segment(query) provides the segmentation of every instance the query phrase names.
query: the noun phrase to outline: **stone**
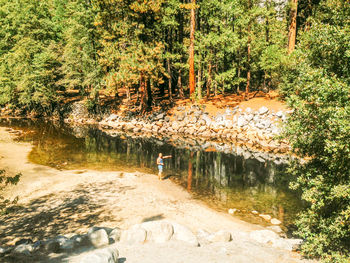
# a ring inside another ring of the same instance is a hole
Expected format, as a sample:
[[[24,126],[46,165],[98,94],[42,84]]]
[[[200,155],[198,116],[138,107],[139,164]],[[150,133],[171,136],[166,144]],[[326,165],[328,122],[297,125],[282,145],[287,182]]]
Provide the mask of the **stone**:
[[[175,132],[176,131],[180,128],[180,126],[178,122],[173,122],[172,124],[172,128]]]
[[[120,240],[120,242],[131,244],[141,244],[145,242],[147,237],[147,234],[146,230],[137,225],[135,225],[129,229],[122,232]]]
[[[106,230],[101,228],[88,234],[89,239],[92,245],[97,248],[100,248],[109,244],[109,240],[108,235],[106,231]]]
[[[111,232],[108,237],[114,241],[115,242],[119,242],[121,237],[122,231],[120,228],[116,227],[117,228],[114,228]]]
[[[16,243],[15,241],[15,246],[17,246],[23,244],[33,244],[33,241],[30,239],[22,239],[18,240]]]
[[[238,117],[237,122],[237,126],[242,127],[246,125],[247,123],[246,119],[245,121],[244,115],[243,117],[242,115]]]
[[[270,224],[277,225],[281,224],[281,221],[275,218],[272,218],[270,222],[272,223]]]
[[[264,220],[269,221],[271,220],[271,216],[270,215],[260,214],[259,213],[259,217],[263,218]]]
[[[118,261],[119,253],[116,247],[112,246],[110,247],[94,250],[86,254],[79,260],[76,262],[83,263],[117,263]]]
[[[227,231],[223,230],[221,230],[213,234],[211,234],[208,238],[208,240],[211,242],[230,242],[231,240],[231,233]]]
[[[239,210],[236,209],[230,209],[229,208],[228,213],[232,215]]]
[[[170,121],[170,117],[166,116],[164,119],[165,122],[169,122]]]
[[[252,120],[254,117],[254,115],[252,114],[249,114],[245,115],[246,122],[247,120],[248,122]]]
[[[274,232],[270,230],[256,230],[249,233],[250,238],[259,243],[267,244],[269,243],[273,244],[275,241],[279,239],[279,236]]]
[[[172,223],[174,231],[173,238],[174,239],[179,241],[183,241],[190,245],[197,247],[199,244],[197,237],[193,234],[193,232],[186,227],[177,223]]]
[[[89,241],[88,235],[81,235],[77,234],[79,235],[75,235],[70,238],[71,241],[73,241],[74,247],[78,247],[88,245]]]
[[[272,246],[276,248],[282,249],[290,251],[295,251],[299,250],[301,245],[303,241],[302,239],[284,239],[280,238],[278,239],[277,239],[272,242]]]
[[[275,225],[273,226],[268,226],[267,229],[270,230],[271,230],[278,234],[282,234],[283,232],[283,231],[280,226]]]
[[[43,249],[48,252],[51,253],[56,253],[60,251],[60,243],[56,240],[50,240],[46,242],[45,242],[43,246]]]
[[[178,106],[177,109],[179,111],[184,111],[185,109],[186,108],[182,106]]]
[[[19,254],[23,255],[30,256],[34,249],[32,245],[33,244],[21,244],[17,246],[16,246],[12,252],[14,254]]]
[[[71,250],[73,250],[75,245],[74,240],[69,239],[67,240],[61,244],[60,245],[60,249],[68,251]]]
[[[157,243],[162,243],[166,241],[170,240],[174,232],[174,230],[172,224],[168,222],[164,221],[149,221],[151,222],[146,222],[141,224],[140,226],[147,231],[147,240],[150,241]]]
[[[267,107],[263,106],[258,110],[258,111],[260,115],[263,115],[269,112],[269,109]]]
[[[247,107],[245,111],[245,112],[249,114],[250,112],[251,114],[252,110],[250,107]]]
[[[254,210],[252,211],[251,212],[251,213],[257,215],[258,213],[258,211]]]
[[[159,120],[164,118],[165,114],[164,113],[160,113],[162,114],[159,114],[156,116],[156,120]]]
[[[284,115],[283,111],[278,111],[276,114],[277,117],[282,118]]]

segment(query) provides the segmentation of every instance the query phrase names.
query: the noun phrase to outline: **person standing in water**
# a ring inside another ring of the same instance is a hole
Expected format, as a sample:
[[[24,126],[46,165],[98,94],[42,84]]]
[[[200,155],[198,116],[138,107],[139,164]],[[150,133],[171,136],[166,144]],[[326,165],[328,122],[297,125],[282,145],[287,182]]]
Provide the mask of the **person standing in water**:
[[[164,163],[164,160],[162,159],[167,159],[172,157],[171,155],[165,156],[162,155],[162,153],[159,153],[159,155],[157,159],[158,172],[158,176],[159,180],[162,180],[162,175]]]

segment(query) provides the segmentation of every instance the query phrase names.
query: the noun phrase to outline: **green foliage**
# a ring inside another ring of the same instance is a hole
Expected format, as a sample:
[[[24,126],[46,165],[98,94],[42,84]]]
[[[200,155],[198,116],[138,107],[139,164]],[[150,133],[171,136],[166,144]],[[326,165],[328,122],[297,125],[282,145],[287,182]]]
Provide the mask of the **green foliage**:
[[[311,28],[302,35],[298,51],[291,60],[286,72],[283,90],[294,112],[290,117],[286,133],[296,153],[307,161],[300,163],[294,163],[289,170],[297,178],[292,187],[303,191],[302,198],[309,203],[308,209],[302,213],[296,223],[298,227],[296,233],[306,241],[302,248],[304,254],[313,257],[319,257],[326,262],[349,262],[350,258],[350,150],[350,77],[349,56],[350,48],[348,39],[350,30],[349,9],[342,5],[341,1],[322,1],[315,11],[319,18],[312,23]],[[328,18],[328,11],[332,6],[332,13],[339,19],[333,20]]]
[[[19,181],[20,177],[22,176],[20,173],[15,175],[16,176],[7,176],[5,170],[0,170],[0,213],[2,213],[6,212],[6,208],[11,204],[13,204],[17,202],[18,201],[18,197],[17,197],[13,200],[6,199],[1,195],[1,191],[3,191],[7,185],[16,185]]]

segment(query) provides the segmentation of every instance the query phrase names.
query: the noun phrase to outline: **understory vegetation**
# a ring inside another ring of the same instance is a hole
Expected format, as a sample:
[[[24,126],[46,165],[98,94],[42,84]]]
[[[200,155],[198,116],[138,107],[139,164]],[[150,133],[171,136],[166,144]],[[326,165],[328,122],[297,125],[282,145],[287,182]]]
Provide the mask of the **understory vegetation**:
[[[298,229],[296,234],[305,240],[302,249],[305,256],[319,258],[327,262],[348,262],[350,253],[350,8],[349,1],[337,0],[223,0],[202,0],[198,1],[168,0],[147,1],[131,0],[0,0],[0,106],[21,113],[36,112],[40,116],[51,114],[73,94],[77,94],[92,109],[98,104],[102,95],[118,100],[138,108],[139,113],[143,114],[152,109],[156,102],[171,105],[176,98],[190,98],[198,101],[218,95],[228,96],[233,93],[248,94],[252,91],[268,91],[275,88],[293,109],[285,133],[295,153],[306,161],[293,163],[288,171],[297,178],[291,187],[304,191],[302,197],[309,205],[296,222]]]

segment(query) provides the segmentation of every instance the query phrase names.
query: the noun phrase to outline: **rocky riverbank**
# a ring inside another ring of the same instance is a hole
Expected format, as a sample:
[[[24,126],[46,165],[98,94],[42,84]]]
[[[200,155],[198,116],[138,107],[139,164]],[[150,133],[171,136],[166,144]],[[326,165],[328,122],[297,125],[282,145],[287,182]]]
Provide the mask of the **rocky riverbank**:
[[[262,106],[255,110],[249,107],[244,108],[239,106],[231,107],[227,107],[223,109],[207,109],[206,105],[183,105],[175,107],[168,111],[158,111],[143,117],[134,115],[130,112],[116,113],[105,116],[97,122],[96,117],[90,119],[88,112],[80,102],[73,104],[71,113],[63,120],[67,123],[76,124],[98,124],[101,129],[112,136],[118,136],[125,133],[133,137],[154,136],[160,139],[165,138],[170,139],[171,143],[178,147],[190,148],[194,150],[202,150],[209,151],[213,150],[242,155],[245,159],[254,158],[263,162],[267,160],[272,160],[277,163],[288,162],[289,157],[290,147],[286,141],[279,138],[283,127],[290,113],[286,108],[277,111],[270,109],[266,106]]]
[[[299,239],[287,239],[281,238],[275,233],[269,230],[257,230],[250,232],[235,230],[222,230],[212,233],[199,229],[194,233],[187,227],[178,223],[165,220],[149,221],[134,225],[127,229],[92,226],[87,233],[81,234],[70,233],[43,240],[34,241],[28,238],[18,240],[14,246],[0,247],[0,255],[5,261],[14,262],[60,262],[83,263],[102,263],[135,262],[214,262],[247,262],[251,260],[261,262],[294,262],[298,262],[287,257],[284,251],[296,251],[303,241]],[[158,257],[158,253],[145,255],[135,252],[131,256],[129,251],[137,246],[141,251],[143,246],[156,248],[160,245],[169,250],[177,247],[176,256],[173,250],[167,259]],[[249,249],[256,249],[261,246],[267,248],[273,248],[281,250],[275,255],[253,255]],[[237,254],[232,252],[240,247],[244,250]],[[187,250],[192,251],[193,255],[180,253]],[[201,254],[202,250],[206,250],[206,255]]]

